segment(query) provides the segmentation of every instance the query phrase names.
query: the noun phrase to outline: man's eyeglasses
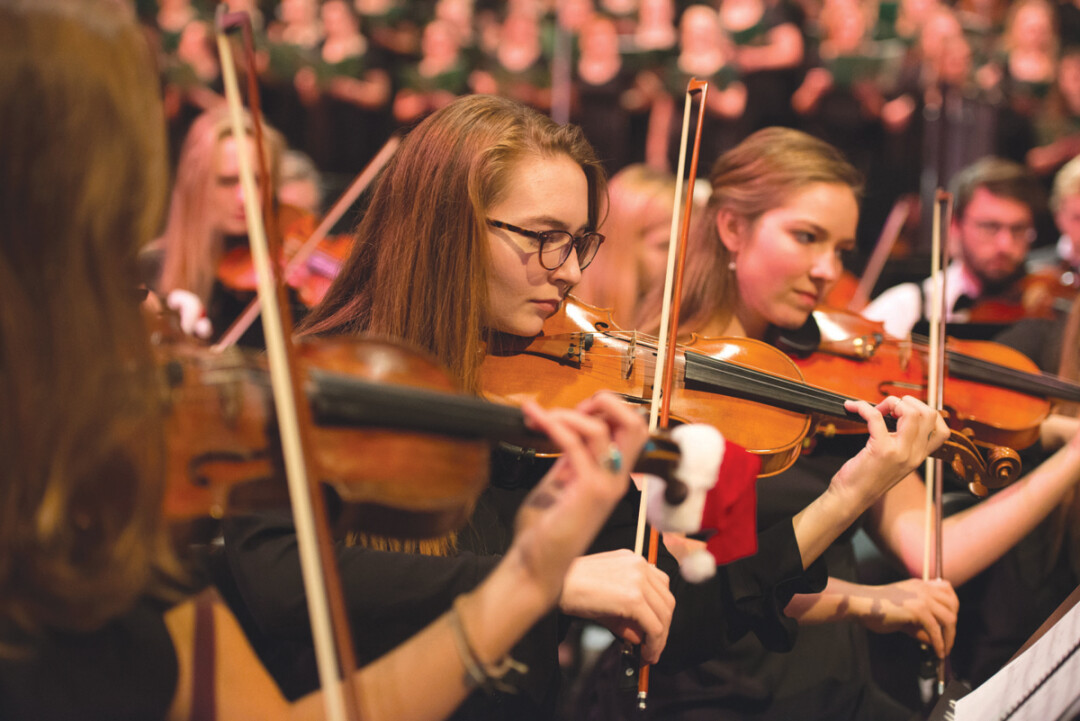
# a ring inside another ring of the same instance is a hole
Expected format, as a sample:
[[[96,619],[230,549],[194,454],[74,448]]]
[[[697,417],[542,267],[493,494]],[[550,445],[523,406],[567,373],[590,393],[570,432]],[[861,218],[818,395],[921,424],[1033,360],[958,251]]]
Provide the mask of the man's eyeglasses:
[[[1011,225],[1001,223],[994,221],[981,221],[972,219],[972,225],[978,234],[986,238],[996,238],[1003,230],[1007,231],[1013,240],[1030,242],[1034,241],[1036,234],[1035,228],[1028,224],[1022,223]]]
[[[571,250],[576,250],[579,268],[584,270],[592,261],[606,236],[596,232],[586,232],[579,236],[575,236],[568,231],[561,230],[531,231],[500,221],[488,219],[487,223],[493,227],[499,228],[537,240],[539,244],[539,258],[541,266],[548,270],[555,270],[562,266],[569,257]]]

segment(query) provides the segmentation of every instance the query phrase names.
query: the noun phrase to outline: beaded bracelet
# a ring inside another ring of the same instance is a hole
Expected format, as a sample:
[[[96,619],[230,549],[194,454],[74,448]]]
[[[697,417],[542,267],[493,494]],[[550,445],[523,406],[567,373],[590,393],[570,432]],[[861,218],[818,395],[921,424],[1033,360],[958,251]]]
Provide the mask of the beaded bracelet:
[[[505,677],[512,671],[522,675],[528,672],[528,666],[507,655],[495,664],[486,664],[479,659],[465,631],[459,606],[463,597],[458,597],[453,603],[448,619],[452,630],[456,646],[471,683],[471,688],[480,688],[486,693],[491,694],[497,691],[512,693],[517,693],[518,689],[512,684],[506,681]]]

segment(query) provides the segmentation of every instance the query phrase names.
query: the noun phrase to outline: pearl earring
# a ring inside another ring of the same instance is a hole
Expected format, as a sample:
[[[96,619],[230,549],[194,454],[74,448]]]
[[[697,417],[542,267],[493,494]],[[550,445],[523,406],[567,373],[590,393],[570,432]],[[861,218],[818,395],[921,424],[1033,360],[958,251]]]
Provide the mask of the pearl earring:
[[[728,266],[728,270],[732,272],[735,272],[736,268],[736,262],[734,258],[729,261]]]

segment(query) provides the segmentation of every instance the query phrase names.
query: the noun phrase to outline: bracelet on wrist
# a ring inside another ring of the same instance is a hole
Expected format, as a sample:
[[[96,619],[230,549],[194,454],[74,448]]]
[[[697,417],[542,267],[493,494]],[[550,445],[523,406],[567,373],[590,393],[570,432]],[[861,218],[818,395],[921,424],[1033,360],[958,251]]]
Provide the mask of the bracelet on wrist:
[[[480,688],[486,693],[502,692],[515,693],[519,690],[506,677],[512,673],[522,675],[528,672],[528,667],[507,655],[497,662],[489,664],[482,661],[477,654],[465,629],[459,607],[462,597],[458,597],[454,602],[448,615],[448,619],[460,657],[466,670],[468,685],[472,688]]]

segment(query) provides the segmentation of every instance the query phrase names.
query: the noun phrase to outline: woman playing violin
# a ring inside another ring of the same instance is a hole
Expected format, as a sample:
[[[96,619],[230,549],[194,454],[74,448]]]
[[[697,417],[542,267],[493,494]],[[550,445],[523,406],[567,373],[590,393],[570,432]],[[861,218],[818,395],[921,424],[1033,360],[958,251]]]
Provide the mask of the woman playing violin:
[[[741,336],[768,341],[777,330],[799,328],[841,274],[841,254],[854,245],[860,177],[833,147],[794,130],[772,128],[759,131],[717,161],[711,172],[712,195],[688,250],[682,329],[706,336]],[[751,638],[730,647],[704,677],[743,679],[751,693],[718,688],[702,692],[708,706],[733,709],[733,717],[822,719],[853,718],[905,718],[911,713],[885,698],[869,677],[864,636],[859,625],[874,631],[905,631],[920,638],[939,624],[951,646],[957,608],[955,595],[946,583],[910,580],[875,588],[854,584],[854,555],[848,534],[826,552],[831,577],[823,593],[796,596],[784,611],[802,625],[792,654],[772,654]],[[959,585],[989,564],[1037,524],[1080,479],[1080,438],[1076,438],[1023,479],[978,506],[945,521],[943,579]],[[872,505],[860,525],[914,575],[921,573],[925,491],[918,476],[910,473]],[[788,472],[759,481],[759,524],[788,515],[850,466],[851,441],[819,440],[817,452],[802,459]],[[688,694],[688,677],[663,681],[666,695]]]
[[[244,152],[257,168],[253,125],[250,117],[245,117],[246,136],[241,142],[233,137],[226,106],[222,105],[202,113],[191,126],[181,149],[164,231],[141,256],[146,280],[163,298],[178,290],[194,294],[205,309],[215,336],[225,331],[254,296],[250,291],[238,290],[237,284],[226,274],[218,273],[228,252],[247,250],[247,224],[239,179],[239,154]],[[284,140],[276,130],[264,125],[264,143],[268,178],[256,178],[259,184],[267,182],[277,191]],[[241,346],[262,347],[261,324],[256,324],[241,338]],[[291,211],[286,213],[283,206],[279,218],[295,215]]]
[[[378,183],[357,233],[355,249],[324,301],[307,320],[308,333],[373,333],[400,337],[435,354],[469,390],[480,391],[480,363],[491,348],[539,334],[598,251],[601,239],[596,232],[604,206],[604,175],[578,129],[561,126],[509,100],[470,95],[433,114],[408,135]],[[891,398],[878,409],[864,403],[851,407],[872,422],[873,440],[829,489],[759,535],[759,556],[727,566],[714,580],[696,587],[651,567],[629,552],[637,513],[636,491],[628,494],[589,555],[576,561],[565,580],[558,608],[563,614],[597,620],[626,640],[643,642],[644,659],[680,665],[707,657],[728,640],[753,632],[772,648],[786,647],[791,624],[778,613],[796,591],[813,589],[817,571],[804,573],[821,551],[886,488],[916,466],[943,439],[944,425],[920,402]],[[543,466],[526,454],[496,453],[493,486],[481,498],[470,526],[448,558],[409,556],[353,547],[342,552],[349,603],[355,618],[363,612],[381,621],[358,630],[361,655],[374,636],[387,637],[400,625],[423,622],[408,612],[437,613],[452,591],[475,582],[503,548],[511,514]],[[226,529],[226,547],[239,589],[259,627],[273,630],[278,654],[296,657],[283,642],[305,623],[294,607],[295,545],[289,525],[264,518],[234,522]],[[522,693],[467,708],[476,715],[527,718],[550,716],[559,618],[552,616],[514,654],[529,659],[529,672],[518,684]],[[408,589],[390,589],[376,597],[364,585],[374,567],[408,581]],[[882,411],[900,417],[899,431],[890,434],[882,422]],[[675,561],[661,550],[661,567],[673,570]],[[939,632],[936,642],[942,652],[946,643]]]
[[[168,449],[160,379],[135,292],[137,248],[157,229],[167,177],[163,113],[147,46],[129,5],[111,0],[0,0],[0,118],[6,130],[0,165],[5,187],[0,212],[5,234],[0,247],[0,391],[10,419],[0,429],[0,445],[5,457],[0,485],[0,716],[6,719],[225,718],[321,718],[322,700],[317,693],[289,705],[258,661],[233,616],[214,599],[186,600],[178,585],[185,575],[170,548],[162,512],[164,467]],[[644,439],[644,425],[616,405],[613,414],[590,418],[568,411],[526,412],[566,450],[565,463],[524,503],[511,548],[484,581],[415,637],[355,674],[363,718],[444,719],[466,695],[469,664],[494,663],[551,605],[571,559],[582,552],[628,484],[625,473],[613,473],[592,450],[609,446],[614,432],[629,459]],[[423,677],[424,693],[415,693],[410,683]],[[195,606],[209,611],[210,626]]]

